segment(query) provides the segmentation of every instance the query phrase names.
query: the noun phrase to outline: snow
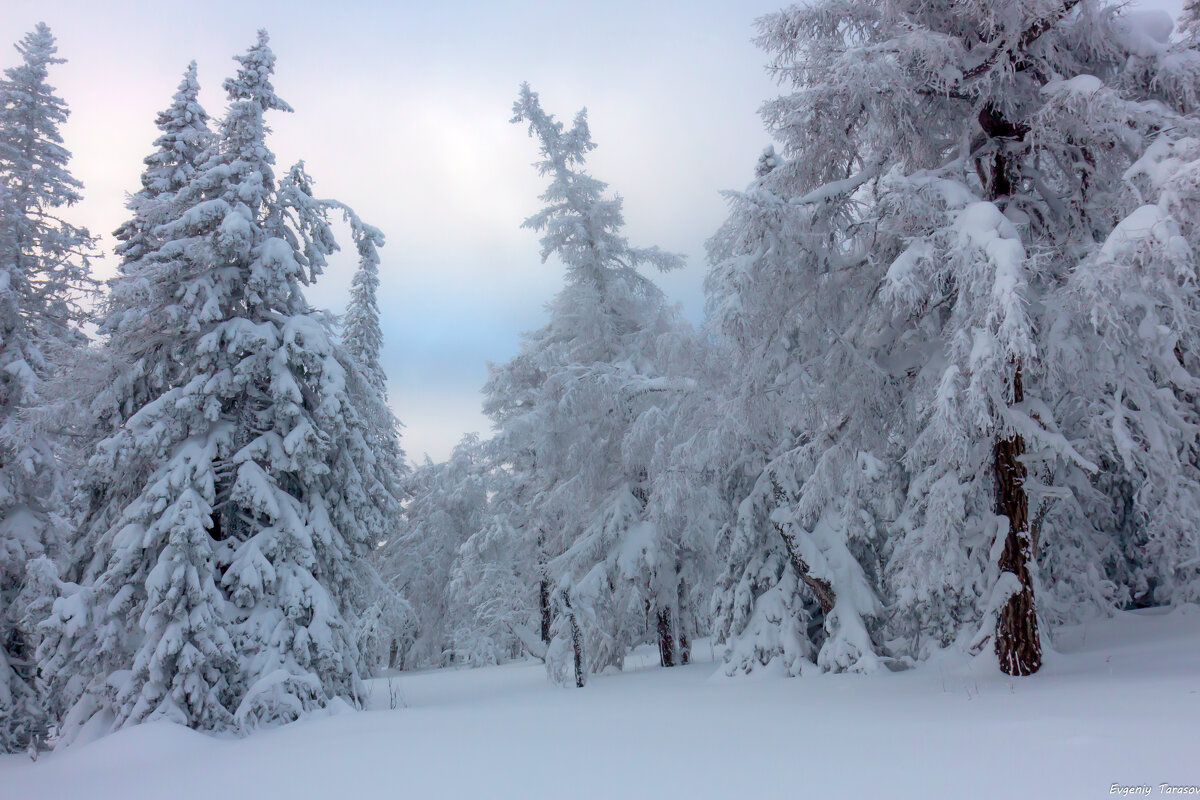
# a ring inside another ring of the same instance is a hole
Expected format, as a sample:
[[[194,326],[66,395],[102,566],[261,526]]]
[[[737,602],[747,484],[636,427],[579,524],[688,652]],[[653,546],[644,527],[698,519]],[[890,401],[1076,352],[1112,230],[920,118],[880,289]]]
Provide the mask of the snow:
[[[1175,25],[1172,15],[1164,9],[1144,8],[1129,8],[1116,20],[1115,33],[1123,45],[1136,55],[1143,57],[1152,57],[1164,50],[1169,41]]]
[[[1157,243],[1170,255],[1179,259],[1189,256],[1189,248],[1186,240],[1175,232],[1176,227],[1171,216],[1158,205],[1144,205],[1136,209],[1117,224],[1100,249],[1100,258],[1118,260],[1124,257],[1134,257],[1151,243]]]
[[[1017,680],[999,674],[990,651],[974,659],[946,650],[915,670],[896,674],[726,678],[715,673],[708,641],[696,644],[697,664],[662,671],[649,647],[634,652],[623,674],[594,676],[583,691],[549,686],[540,663],[404,674],[371,682],[373,711],[346,714],[329,711],[241,740],[215,739],[166,722],[147,723],[31,762],[24,756],[0,756],[0,795],[6,798],[209,799],[217,764],[223,798],[312,798],[699,797],[844,797],[1097,798],[1118,786],[1200,783],[1195,764],[1195,724],[1200,712],[1200,607],[1124,614],[1062,631],[1040,674]],[[1015,762],[1027,772],[1018,790]]]
[[[1041,92],[1048,95],[1063,93],[1087,95],[1093,94],[1103,88],[1103,81],[1094,75],[1082,74],[1066,80],[1059,80],[1051,81],[1042,87]]]

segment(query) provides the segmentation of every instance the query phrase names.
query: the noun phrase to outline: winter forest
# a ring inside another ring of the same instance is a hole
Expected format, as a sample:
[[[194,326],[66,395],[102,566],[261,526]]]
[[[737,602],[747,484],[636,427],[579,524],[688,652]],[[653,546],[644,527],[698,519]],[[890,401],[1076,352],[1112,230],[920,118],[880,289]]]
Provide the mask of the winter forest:
[[[4,59],[0,91],[0,753],[0,797],[81,796],[106,787],[104,763],[123,764],[126,782],[154,760],[195,759],[199,775],[221,760],[323,758],[346,737],[370,741],[384,763],[401,751],[426,754],[377,783],[331,783],[373,796],[771,796],[813,769],[824,794],[865,787],[854,766],[882,748],[909,765],[889,778],[892,796],[1010,796],[1031,758],[1052,778],[1035,796],[1200,792],[1194,749],[1200,627],[1200,2],[1187,2],[1178,17],[1105,0],[811,0],[759,17],[751,35],[778,94],[758,99],[765,150],[746,152],[743,187],[720,187],[728,216],[706,241],[703,322],[694,325],[657,282],[685,258],[627,235],[621,191],[593,173],[590,117],[520,84],[511,111],[542,194],[522,228],[559,277],[559,290],[509,361],[489,365],[480,403],[492,429],[465,436],[445,461],[411,459],[387,393],[380,285],[405,279],[405,244],[320,189],[303,162],[277,163],[270,126],[294,110],[272,82],[288,68],[262,30],[230,64],[187,64],[153,122],[158,132],[109,253],[71,214],[88,189],[75,177],[55,71],[66,58],[49,26],[37,22]],[[344,314],[309,301],[337,252],[356,263]],[[233,796],[330,796],[302,783],[254,783],[244,775]],[[498,727],[513,713],[512,744],[470,733],[429,753],[421,737]],[[625,726],[647,728],[656,753],[622,757]],[[161,796],[151,774],[111,797]],[[445,776],[477,763],[486,792]],[[201,105],[201,77],[224,94],[221,109]],[[116,276],[97,278],[92,265],[114,258]],[[577,759],[619,776],[589,778]]]

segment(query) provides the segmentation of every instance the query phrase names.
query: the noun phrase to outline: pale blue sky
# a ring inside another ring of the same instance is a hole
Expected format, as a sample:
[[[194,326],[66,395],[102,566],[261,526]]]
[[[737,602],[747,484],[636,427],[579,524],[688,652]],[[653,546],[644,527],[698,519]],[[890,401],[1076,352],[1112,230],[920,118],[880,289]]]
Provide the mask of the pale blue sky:
[[[387,234],[380,295],[392,406],[406,426],[403,443],[411,458],[444,458],[463,433],[491,431],[479,410],[487,360],[502,362],[516,353],[520,332],[538,327],[561,279],[557,263],[540,264],[537,235],[518,226],[537,207],[542,185],[530,165],[538,153],[523,128],[507,123],[520,81],[529,81],[547,109],[566,119],[586,104],[597,148],[590,161],[590,170],[624,197],[628,236],[635,245],[656,245],[688,255],[688,268],[658,280],[694,322],[702,315],[703,243],[725,216],[719,190],[744,186],[767,139],[755,110],[777,90],[763,71],[764,56],[750,44],[754,18],[785,5],[777,0],[568,3],[562,2],[393,3],[341,2],[60,2],[56,0],[7,0],[0,21],[0,68],[18,58],[8,47],[41,19],[51,26],[67,61],[50,78],[74,112],[64,134],[86,196],[72,216],[101,236],[106,252],[114,245],[110,233],[124,220],[124,193],[136,189],[142,160],[155,136],[154,115],[168,103],[187,61],[198,60],[203,103],[215,118],[224,110],[220,82],[236,67],[230,57],[250,46],[259,27],[268,28],[278,60],[275,86],[297,113],[273,116],[273,144],[281,169],[304,157],[322,195],[342,199]],[[309,294],[314,303],[342,311],[354,264],[346,255]],[[1177,11],[1178,0],[1141,3]],[[100,278],[112,274],[111,261],[96,265]]]

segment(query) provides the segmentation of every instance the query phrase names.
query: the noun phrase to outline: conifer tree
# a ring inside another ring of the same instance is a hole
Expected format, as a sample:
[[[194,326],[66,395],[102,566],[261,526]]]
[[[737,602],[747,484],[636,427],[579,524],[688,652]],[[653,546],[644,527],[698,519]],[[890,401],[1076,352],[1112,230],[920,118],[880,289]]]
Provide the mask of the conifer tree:
[[[55,603],[43,654],[44,669],[70,707],[64,732],[68,738],[85,720],[102,713],[114,727],[162,717],[207,730],[236,725],[242,730],[289,720],[337,695],[357,699],[364,660],[359,650],[356,593],[364,585],[365,555],[386,528],[396,500],[377,469],[366,419],[349,390],[358,367],[333,338],[329,318],[307,305],[302,289],[319,275],[335,245],[327,217],[334,204],[313,197],[311,181],[299,164],[277,182],[263,118],[268,110],[290,110],[270,85],[275,58],[262,31],[257,44],[240,57],[238,74],[224,83],[231,105],[195,173],[164,201],[166,219],[152,228],[150,246],[125,272],[151,285],[146,295],[160,305],[144,311],[162,326],[151,334],[117,325],[109,343],[145,359],[144,374],[165,376],[163,390],[141,402],[99,445],[88,469],[114,478],[94,491],[81,534],[87,550],[76,570],[80,587]]]
[[[485,645],[482,640],[490,634],[504,636],[503,621],[497,630],[484,631],[488,626],[482,618],[496,610],[474,608],[473,597],[454,598],[452,576],[459,565],[461,545],[485,526],[488,510],[488,476],[483,447],[475,434],[464,437],[445,462],[435,463],[429,460],[415,470],[408,484],[411,497],[404,510],[403,524],[395,541],[389,542],[383,553],[383,570],[405,598],[411,598],[417,618],[417,637],[405,659],[406,665],[444,665],[454,662],[493,663],[504,658],[492,642]],[[465,640],[461,645],[455,640],[460,632]]]
[[[552,303],[549,324],[525,337],[520,355],[493,371],[487,384],[485,409],[496,423],[497,466],[510,472],[507,488],[522,498],[493,498],[501,506],[523,505],[534,511],[509,531],[524,540],[515,551],[533,554],[541,574],[530,590],[561,619],[551,625],[562,648],[551,640],[549,653],[566,652],[583,673],[621,664],[628,648],[654,635],[647,604],[657,618],[655,567],[659,535],[647,516],[650,454],[633,436],[638,418],[652,407],[672,376],[672,343],[686,334],[682,324],[652,282],[636,269],[642,263],[669,270],[681,260],[657,249],[633,249],[621,235],[621,200],[604,198],[605,185],[580,170],[588,152],[594,148],[584,111],[568,129],[542,109],[537,95],[524,85],[514,108],[514,122],[526,123],[542,149],[538,171],[549,178],[544,210],[526,220],[524,226],[542,232],[542,259],[556,255],[566,268],[566,285]],[[548,664],[552,675],[571,673]],[[668,600],[673,605],[677,594],[672,585]]]
[[[383,231],[362,221],[351,208],[335,201],[324,201],[331,209],[339,210],[349,224],[358,255],[358,266],[352,281],[351,296],[341,333],[342,344],[353,368],[348,375],[348,391],[366,426],[366,444],[374,460],[378,478],[379,497],[387,504],[383,525],[372,545],[373,557],[365,567],[371,576],[352,599],[363,617],[359,632],[360,648],[374,669],[392,665],[410,644],[415,624],[412,607],[392,585],[394,576],[386,573],[397,567],[397,543],[402,527],[402,514],[399,503],[405,493],[409,473],[399,436],[399,424],[388,404],[386,375],[381,364],[382,334],[378,301],[380,248],[384,243]],[[384,542],[391,544],[388,554],[379,549]]]
[[[127,205],[133,216],[114,233],[120,243],[115,250],[123,266],[134,263],[153,250],[158,241],[153,229],[170,219],[170,202],[178,191],[188,184],[202,163],[212,142],[213,135],[209,127],[209,116],[198,100],[199,90],[196,61],[191,61],[188,65],[169,107],[157,116],[155,123],[161,134],[154,142],[155,151],[145,158],[140,190],[129,198]]]
[[[23,63],[6,70],[0,85],[0,752],[38,747],[47,725],[46,701],[35,678],[36,620],[29,613],[31,579],[27,579],[26,565],[44,556],[61,557],[62,513],[67,494],[53,443],[26,420],[25,414],[48,401],[45,384],[83,339],[78,327],[85,317],[79,301],[88,288],[88,256],[93,241],[87,231],[61,220],[62,209],[80,200],[80,183],[68,172],[69,152],[63,147],[60,127],[68,118],[68,108],[47,82],[50,66],[63,63],[49,28],[41,22],[15,46]]]
[[[833,0],[791,7],[761,20],[759,44],[773,54],[772,68],[796,90],[766,105],[763,117],[784,146],[781,161],[734,201],[734,214],[716,241],[710,286],[717,325],[735,353],[762,356],[736,381],[747,426],[733,426],[729,448],[756,454],[753,484],[739,508],[718,604],[732,663],[751,667],[783,654],[795,672],[812,658],[822,668],[864,668],[884,657],[917,658],[950,643],[994,649],[1002,671],[1025,676],[1041,666],[1039,609],[1085,613],[1088,606],[1118,601],[1140,558],[1126,544],[1143,536],[1169,542],[1178,564],[1188,564],[1186,535],[1155,533],[1137,516],[1119,520],[1102,506],[1105,496],[1157,497],[1188,520],[1186,488],[1154,493],[1146,471],[1169,469],[1173,487],[1188,486],[1190,378],[1141,358],[1146,391],[1177,398],[1170,462],[1112,456],[1128,446],[1122,425],[1097,425],[1079,410],[1121,406],[1122,372],[1140,346],[1131,327],[1097,324],[1108,295],[1082,292],[1091,268],[1113,266],[1114,239],[1147,196],[1132,167],[1193,132],[1195,54],[1174,49],[1155,20],[1084,2],[947,3]],[[1167,320],[1182,348],[1177,363],[1187,372],[1187,288],[1167,302],[1162,281],[1149,294],[1162,309],[1146,319]],[[1188,204],[1157,195],[1182,230],[1188,230]],[[1041,570],[1059,577],[1040,607],[1035,594]],[[1186,576],[1177,569],[1165,596],[1180,598]],[[1147,421],[1140,447],[1149,447],[1163,420]]]
[[[189,63],[168,108],[158,114],[155,123],[160,133],[154,142],[154,151],[143,160],[140,190],[127,199],[131,217],[116,230],[117,275],[109,281],[97,326],[105,344],[92,352],[91,364],[75,366],[73,386],[60,390],[77,400],[84,419],[72,420],[75,428],[94,445],[120,428],[140,407],[164,393],[177,379],[181,366],[165,355],[165,349],[176,339],[181,325],[176,297],[183,288],[177,258],[159,251],[169,242],[158,229],[183,213],[178,196],[194,177],[215,144],[207,113],[198,101],[199,87],[195,62]],[[94,512],[99,496],[111,498],[102,506],[112,509],[112,481],[106,465],[94,470],[84,469],[79,486],[83,505]],[[169,315],[148,313],[146,309],[171,309]],[[129,464],[125,468],[144,470],[146,465]]]
[[[364,224],[352,212],[349,216],[359,256],[358,267],[352,280],[351,298],[347,308],[342,337],[348,352],[362,365],[363,371],[377,391],[386,393],[386,380],[380,361],[382,341],[378,300],[380,258],[377,250],[383,243],[383,235],[378,229]]]

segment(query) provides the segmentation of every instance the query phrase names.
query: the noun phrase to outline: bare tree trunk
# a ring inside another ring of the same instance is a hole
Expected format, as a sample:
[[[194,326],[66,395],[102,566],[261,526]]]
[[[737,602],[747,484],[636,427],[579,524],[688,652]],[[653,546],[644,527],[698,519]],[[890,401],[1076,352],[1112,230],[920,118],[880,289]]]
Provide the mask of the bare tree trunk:
[[[544,547],[544,533],[540,532],[537,540],[538,554],[539,589],[540,633],[543,642],[548,645],[551,639],[552,611],[551,607],[550,586],[547,571],[546,557]]]
[[[677,586],[678,607],[678,619],[676,625],[678,637],[678,655],[680,665],[690,664],[691,646],[687,633],[689,615],[687,613],[687,595],[686,580],[680,576]],[[680,567],[677,563],[675,570],[679,571]]]
[[[675,639],[672,615],[670,606],[660,607],[657,613],[657,628],[660,657],[660,666],[665,667],[675,667]]]
[[[574,660],[575,679],[577,688],[581,688],[585,686],[587,674],[585,664],[583,635],[576,615],[570,604],[569,596],[564,595],[564,600],[569,619]]]
[[[1020,458],[1024,451],[1023,437],[1015,434],[995,442],[994,457],[997,513],[1007,517],[1009,524],[1004,546],[998,565],[1001,571],[1012,573],[1017,577],[1020,587],[1006,602],[997,619],[995,646],[1001,670],[1009,675],[1024,676],[1037,672],[1041,665],[1041,649],[1029,563],[1032,555],[1028,515],[1028,498],[1023,486],[1026,470]],[[1023,395],[1019,367],[1014,378],[1014,402],[1020,402]]]
[[[1041,665],[1041,645],[1037,624],[1032,581],[1029,566],[1031,551],[1027,493],[1024,488],[1026,469],[1020,458],[1024,452],[1023,438],[1017,433],[994,442],[994,472],[996,491],[995,505],[997,514],[1008,518],[1008,531],[998,565],[1000,570],[1015,575],[1020,588],[1008,598],[997,619],[995,635],[995,646],[1001,670],[1009,675],[1024,676],[1037,672]],[[992,106],[985,106],[978,115],[981,129],[999,143],[990,166],[990,193],[993,200],[1000,200],[1011,195],[1014,189],[1012,156],[1004,149],[1007,141],[1021,141],[1029,130],[1027,126],[1012,123]],[[1015,363],[1012,382],[1012,405],[1023,401],[1022,365]]]
[[[549,644],[551,637],[551,628],[552,618],[550,602],[550,595],[549,582],[544,576],[539,583],[540,623],[540,635],[543,642]]]

